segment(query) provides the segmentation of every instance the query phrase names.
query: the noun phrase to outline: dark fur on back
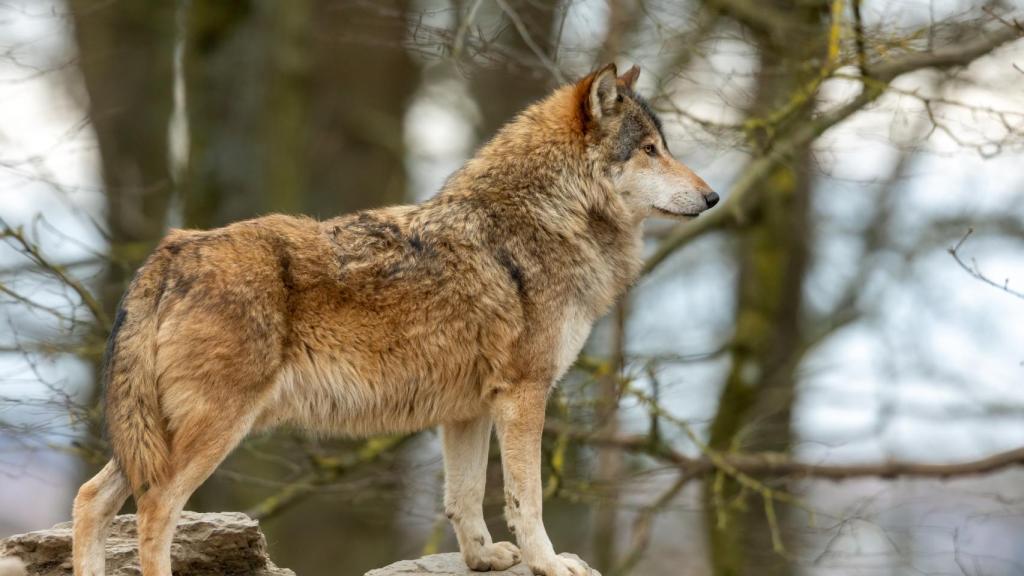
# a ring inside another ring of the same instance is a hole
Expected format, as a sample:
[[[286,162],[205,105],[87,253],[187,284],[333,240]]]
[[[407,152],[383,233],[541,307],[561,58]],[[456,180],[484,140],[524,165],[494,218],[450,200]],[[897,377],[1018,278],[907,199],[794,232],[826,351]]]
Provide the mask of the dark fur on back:
[[[102,366],[102,382],[105,388],[110,376],[111,366],[116,350],[116,342],[121,329],[128,314],[124,311],[123,301],[118,304],[111,330],[106,342]]]

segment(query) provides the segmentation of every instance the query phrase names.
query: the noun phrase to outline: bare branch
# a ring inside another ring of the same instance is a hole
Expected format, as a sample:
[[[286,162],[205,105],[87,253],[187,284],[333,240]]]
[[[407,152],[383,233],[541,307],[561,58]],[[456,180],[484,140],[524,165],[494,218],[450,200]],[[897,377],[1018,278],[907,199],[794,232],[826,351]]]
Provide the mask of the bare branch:
[[[314,493],[317,489],[335,482],[341,477],[359,467],[377,461],[385,455],[391,453],[414,435],[397,436],[374,438],[366,441],[355,454],[332,458],[316,458],[312,460],[315,469],[306,475],[290,483],[274,494],[261,501],[246,512],[250,517],[261,520],[275,516]]]
[[[43,254],[40,248],[26,237],[22,229],[9,227],[0,219],[0,225],[4,226],[0,232],[0,238],[11,238],[19,245],[22,252],[46,272],[56,277],[59,281],[73,290],[81,299],[83,303],[90,311],[105,331],[109,331],[111,323],[108,317],[99,301],[86,286],[78,280],[72,277],[62,265],[51,261]]]
[[[711,0],[709,4],[731,16],[744,25],[763,33],[778,38],[782,37],[795,26],[795,20],[786,13],[774,8],[769,3],[747,0]]]
[[[512,22],[524,42],[539,60],[552,75],[559,84],[563,84],[567,82],[566,78],[558,67],[544,52],[538,44],[534,40],[527,27],[516,11],[511,8],[505,0],[497,0],[498,4]]]
[[[982,282],[1018,298],[1024,299],[1024,292],[1019,291],[1009,288],[1009,278],[1001,283],[994,281],[982,273],[979,268],[976,261],[972,258],[970,264],[966,263],[960,256],[960,249],[974,230],[971,227],[958,242],[947,250],[961,268],[974,278]]]
[[[462,57],[465,45],[465,41],[470,29],[472,26],[479,8],[483,0],[475,0],[467,12],[462,19],[455,34],[455,37],[452,43],[452,58],[457,61]]]
[[[898,461],[866,464],[816,464],[797,461],[786,455],[777,453],[729,454],[719,454],[720,458],[737,472],[757,477],[782,477],[842,480],[869,477],[891,478],[902,477],[929,478],[949,478],[988,474],[1013,466],[1024,465],[1024,446],[977,460],[958,463],[942,464],[903,462]],[[668,462],[691,474],[713,472],[717,465],[708,457],[692,457],[663,446],[653,446],[648,435],[614,437],[598,436],[578,430],[567,430],[565,426],[552,423],[545,427],[549,433],[565,434],[575,441],[601,446],[613,447],[633,452],[645,454]]]
[[[927,68],[946,68],[958,66],[965,66],[1005,44],[1022,36],[1024,32],[1016,27],[1004,26],[987,34],[982,33],[979,38],[953,46],[947,46],[924,52],[905,54],[897,59],[879,63],[872,67],[872,76],[885,81],[889,81],[904,74]]]
[[[797,150],[879,98],[887,90],[887,83],[901,75],[926,68],[965,65],[1022,35],[1019,29],[1006,26],[983,38],[954,47],[945,47],[933,51],[912,54],[872,67],[873,78],[878,82],[865,83],[861,93],[845,105],[798,126],[787,135],[780,138],[766,155],[752,160],[734,185],[726,201],[718,208],[697,219],[693,224],[687,223],[680,224],[665,238],[645,264],[643,274],[649,273],[678,248],[708,231],[743,224],[751,210],[759,200],[756,188],[758,184]]]
[[[863,23],[861,11],[861,0],[853,0],[852,4],[852,8],[854,19],[854,31],[858,66],[861,76],[866,77],[869,75],[868,70]]]
[[[668,506],[697,474],[690,472],[680,474],[672,485],[667,489],[654,501],[643,508],[638,514],[633,524],[632,531],[632,544],[630,549],[623,560],[610,572],[610,576],[628,575],[642,558],[649,545],[651,533],[651,526],[656,515]]]

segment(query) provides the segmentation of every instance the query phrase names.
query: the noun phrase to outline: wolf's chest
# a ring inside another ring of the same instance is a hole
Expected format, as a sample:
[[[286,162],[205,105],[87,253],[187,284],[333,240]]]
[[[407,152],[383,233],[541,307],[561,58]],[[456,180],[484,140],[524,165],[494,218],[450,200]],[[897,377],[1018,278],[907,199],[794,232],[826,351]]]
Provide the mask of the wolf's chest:
[[[593,321],[586,311],[575,305],[571,305],[566,312],[561,327],[560,336],[557,343],[556,375],[554,380],[559,381],[576,359],[591,331]]]

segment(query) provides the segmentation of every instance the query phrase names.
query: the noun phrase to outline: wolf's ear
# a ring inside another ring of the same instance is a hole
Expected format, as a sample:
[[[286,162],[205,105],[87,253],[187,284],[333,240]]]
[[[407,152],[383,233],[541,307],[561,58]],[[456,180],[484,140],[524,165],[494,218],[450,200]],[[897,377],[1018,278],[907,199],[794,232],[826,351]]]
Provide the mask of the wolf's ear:
[[[618,90],[616,85],[617,75],[617,69],[613,63],[607,65],[591,76],[587,99],[587,111],[592,119],[599,120],[605,115],[612,112],[615,108],[618,96]]]
[[[617,79],[619,86],[621,86],[633,90],[640,73],[640,70],[638,66],[634,65]]]

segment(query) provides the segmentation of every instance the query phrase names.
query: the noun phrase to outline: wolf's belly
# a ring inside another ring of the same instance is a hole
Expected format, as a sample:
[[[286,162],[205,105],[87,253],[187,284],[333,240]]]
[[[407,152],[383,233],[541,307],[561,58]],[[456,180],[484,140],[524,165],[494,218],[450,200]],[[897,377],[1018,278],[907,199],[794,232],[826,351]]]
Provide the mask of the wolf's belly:
[[[286,425],[321,434],[361,436],[418,431],[444,422],[465,420],[478,416],[484,409],[478,386],[468,369],[461,370],[456,367],[441,374],[423,367],[378,361],[361,367],[343,358],[320,358],[289,364],[283,368],[259,426]]]

